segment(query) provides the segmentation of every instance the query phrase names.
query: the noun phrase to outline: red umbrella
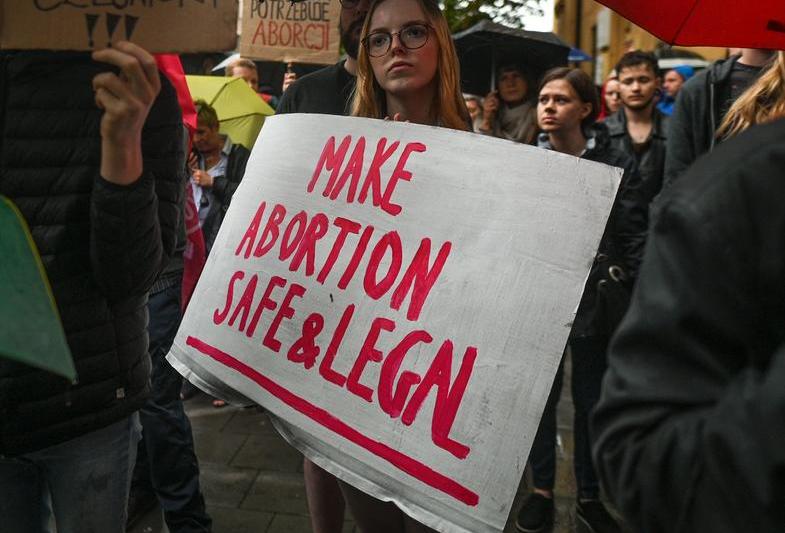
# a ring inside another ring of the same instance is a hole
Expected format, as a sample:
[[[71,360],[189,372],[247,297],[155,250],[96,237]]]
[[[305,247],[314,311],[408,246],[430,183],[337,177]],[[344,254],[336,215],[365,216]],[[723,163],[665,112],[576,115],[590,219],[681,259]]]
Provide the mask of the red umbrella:
[[[785,0],[659,0],[652,2],[637,0],[597,0],[625,18],[642,27],[667,43],[685,46],[712,46],[757,48],[785,50]]]

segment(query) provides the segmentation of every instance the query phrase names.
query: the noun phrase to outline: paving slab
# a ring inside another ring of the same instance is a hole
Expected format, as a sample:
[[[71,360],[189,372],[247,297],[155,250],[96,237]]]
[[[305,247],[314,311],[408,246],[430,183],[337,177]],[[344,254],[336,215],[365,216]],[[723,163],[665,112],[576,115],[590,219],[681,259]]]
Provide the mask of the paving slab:
[[[308,510],[304,483],[302,474],[297,472],[284,473],[280,472],[261,472],[242,503],[242,508],[260,511],[278,512],[290,515],[308,516]]]
[[[193,431],[194,435],[195,451],[201,465],[210,463],[229,465],[248,439],[251,437],[245,434],[236,434],[225,432],[216,433],[201,429]]]
[[[281,472],[289,472],[294,473],[299,471],[303,462],[303,456],[298,450],[284,442],[279,435],[250,435],[231,462],[231,466],[254,468],[262,471]]]
[[[284,533],[307,532],[311,530],[310,519],[306,516],[282,514],[276,514],[266,533]]]
[[[275,517],[275,513],[245,510],[241,509],[216,507],[211,510],[211,515],[213,519],[213,533],[264,533],[268,531]],[[308,531],[306,530],[292,530],[292,533],[296,533],[296,531]]]
[[[229,406],[225,406],[221,408],[217,408],[212,405],[212,398],[204,394],[200,394],[195,397],[184,402],[192,427],[194,431],[208,431],[216,433],[221,431],[241,408]]]
[[[224,507],[239,508],[259,475],[258,470],[232,467],[227,465],[217,465],[210,463],[200,464],[201,473],[200,480],[208,511],[214,507]]]

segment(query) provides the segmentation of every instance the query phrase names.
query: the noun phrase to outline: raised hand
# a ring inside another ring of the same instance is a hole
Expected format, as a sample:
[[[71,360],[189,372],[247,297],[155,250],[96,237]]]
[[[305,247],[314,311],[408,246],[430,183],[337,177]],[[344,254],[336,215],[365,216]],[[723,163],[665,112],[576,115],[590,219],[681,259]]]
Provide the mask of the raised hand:
[[[142,173],[141,133],[149,112],[160,90],[160,80],[158,70],[153,56],[139,46],[129,42],[122,41],[115,44],[114,47],[93,52],[92,56],[95,61],[111,64],[119,68],[121,73],[106,72],[96,75],[92,82],[97,106],[104,111],[100,128],[102,139],[101,174],[105,180],[121,185],[129,185],[138,180]]]
[[[491,91],[485,98],[483,102],[483,116],[481,129],[484,131],[489,131],[493,129],[493,125],[495,120],[495,116],[499,108],[499,99],[496,91]]]

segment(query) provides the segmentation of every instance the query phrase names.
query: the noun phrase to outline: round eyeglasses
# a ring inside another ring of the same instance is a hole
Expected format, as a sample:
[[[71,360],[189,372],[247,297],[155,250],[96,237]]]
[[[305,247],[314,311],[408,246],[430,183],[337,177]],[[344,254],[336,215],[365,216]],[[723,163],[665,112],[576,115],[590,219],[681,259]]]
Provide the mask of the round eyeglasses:
[[[424,24],[412,24],[401,29],[397,32],[377,31],[369,34],[362,42],[366,49],[369,57],[379,57],[383,56],[391,49],[392,45],[393,37],[397,35],[403,47],[410,50],[421,48],[427,43],[431,28],[431,26]]]

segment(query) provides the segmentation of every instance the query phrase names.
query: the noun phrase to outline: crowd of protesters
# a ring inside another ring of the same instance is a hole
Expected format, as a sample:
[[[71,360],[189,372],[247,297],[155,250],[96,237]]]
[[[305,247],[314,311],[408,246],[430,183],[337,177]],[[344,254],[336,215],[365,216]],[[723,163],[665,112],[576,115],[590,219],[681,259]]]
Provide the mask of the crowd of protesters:
[[[484,96],[461,93],[459,60],[444,15],[434,0],[341,0],[340,31],[345,57],[338,63],[299,78],[287,70],[281,98],[259,93],[279,113],[320,113],[402,121],[474,132],[619,167],[625,170],[573,324],[564,357],[571,357],[576,524],[588,533],[619,532],[623,527],[601,498],[601,485],[634,531],[782,531],[785,526],[785,462],[782,424],[785,419],[785,221],[777,189],[784,194],[785,136],[781,122],[744,131],[785,115],[785,53],[745,49],[700,71],[682,65],[662,72],[653,53],[635,50],[623,55],[600,88],[579,68],[560,67],[539,73],[526,64],[502,64],[495,73],[495,90]],[[79,374],[79,382],[65,383],[41,370],[0,360],[0,522],[10,532],[46,531],[53,521],[59,533],[125,531],[127,518],[152,500],[160,503],[170,532],[210,532],[211,522],[202,496],[190,425],[182,405],[182,378],[165,359],[180,322],[187,205],[193,205],[208,254],[250,157],[249,149],[220,133],[216,112],[206,101],[194,101],[197,121],[190,143],[173,86],[147,51],[127,42],[93,54],[3,52],[0,192],[17,203],[41,254]],[[303,470],[313,532],[336,533],[343,529],[346,508],[363,533],[432,531],[389,502],[382,502],[338,479],[305,458]],[[556,415],[565,370],[561,361],[529,457],[533,486],[514,517],[521,533],[551,532],[555,517]],[[226,75],[241,77],[259,91],[257,64],[242,57],[227,66]]]

